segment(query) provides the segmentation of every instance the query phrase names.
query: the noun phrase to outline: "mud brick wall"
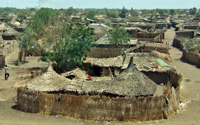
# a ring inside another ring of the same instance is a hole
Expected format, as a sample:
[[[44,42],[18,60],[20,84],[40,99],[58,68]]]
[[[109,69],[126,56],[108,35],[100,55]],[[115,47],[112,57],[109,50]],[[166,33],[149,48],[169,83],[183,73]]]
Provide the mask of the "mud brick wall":
[[[4,55],[0,55],[0,68],[3,68],[5,65],[5,56]]]
[[[197,25],[195,26],[184,26],[184,29],[188,29],[195,30],[200,26]]]
[[[181,39],[180,39],[176,37],[175,37],[173,41],[173,44],[172,45],[177,48],[181,50],[183,50],[183,46],[181,42]]]
[[[165,95],[160,96],[136,97],[112,97],[101,95],[81,95],[61,94],[61,101],[56,101],[56,94],[52,94],[44,93],[40,92],[39,94],[35,92],[27,90],[23,88],[18,88],[18,92],[17,99],[18,101],[17,108],[23,111],[45,114],[46,115],[60,115],[89,120],[105,121],[109,120],[114,121],[134,121],[132,122],[142,121],[157,120],[171,117],[175,113],[179,106],[179,88],[175,89],[173,87],[168,90]]]
[[[192,64],[194,64],[200,66],[200,58],[199,54],[194,54],[196,53],[185,51],[187,50],[183,50],[182,53],[182,57],[180,58]]]
[[[194,38],[194,31],[177,31],[176,34],[178,37],[185,37],[190,38]]]

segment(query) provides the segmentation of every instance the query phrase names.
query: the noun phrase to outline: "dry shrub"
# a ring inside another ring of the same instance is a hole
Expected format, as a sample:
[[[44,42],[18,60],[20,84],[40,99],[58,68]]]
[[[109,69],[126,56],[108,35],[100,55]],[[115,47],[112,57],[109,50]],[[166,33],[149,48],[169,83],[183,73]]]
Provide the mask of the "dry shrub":
[[[158,51],[153,50],[151,53],[154,57],[160,58],[166,60],[170,62],[172,61],[172,57],[171,59],[170,55],[158,52]]]
[[[168,97],[170,92],[171,84],[169,81],[165,86],[163,92],[164,95]]]

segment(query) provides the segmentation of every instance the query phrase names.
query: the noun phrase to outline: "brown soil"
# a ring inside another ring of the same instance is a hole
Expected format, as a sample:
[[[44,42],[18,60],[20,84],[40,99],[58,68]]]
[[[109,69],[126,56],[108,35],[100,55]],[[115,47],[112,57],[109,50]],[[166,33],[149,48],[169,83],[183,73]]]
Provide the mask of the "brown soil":
[[[57,124],[62,125],[66,124],[71,125],[69,124],[78,125],[102,125],[106,122],[87,121],[76,119],[68,118],[61,116],[47,116],[39,114],[28,113],[17,110],[15,108],[17,96],[15,87],[24,84],[15,79],[21,77],[21,73],[24,72],[23,75],[24,79],[29,76],[28,72],[23,71],[13,65],[17,58],[17,52],[13,52],[7,59],[6,62],[9,67],[10,78],[6,82],[4,79],[4,71],[2,68],[0,71],[0,80],[1,78],[0,85],[0,125],[28,125],[26,124],[33,125],[53,125]],[[134,124],[147,125],[159,124],[160,125],[198,125],[200,122],[200,97],[199,99],[200,93],[200,81],[198,73],[199,73],[199,69],[194,65],[189,64],[180,60],[182,52],[175,48],[170,46],[170,53],[173,59],[172,63],[177,70],[182,73],[183,77],[183,81],[181,85],[181,93],[183,97],[183,102],[189,101],[193,100],[193,102],[189,103],[180,113],[175,115],[171,118],[166,120],[162,120],[149,122],[140,123],[120,122],[111,122],[111,125],[130,125]],[[20,67],[30,67],[34,66],[43,65],[42,61],[38,63],[36,57],[27,57],[28,62]],[[171,44],[175,35],[174,28],[166,31],[165,37],[165,41],[170,41]]]

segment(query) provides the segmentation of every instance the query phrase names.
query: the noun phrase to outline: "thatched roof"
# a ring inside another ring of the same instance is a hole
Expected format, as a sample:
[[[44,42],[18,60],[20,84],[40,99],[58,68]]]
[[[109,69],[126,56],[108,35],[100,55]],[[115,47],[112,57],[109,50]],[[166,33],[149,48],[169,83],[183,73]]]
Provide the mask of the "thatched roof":
[[[96,81],[74,81],[69,85],[66,86],[66,90],[69,91],[75,91],[81,94],[98,93],[98,94],[102,93],[116,95],[127,96],[131,97],[132,96],[140,96],[153,95],[155,92],[157,88],[156,84],[152,81],[145,75],[139,71],[133,66],[135,65],[131,65],[129,68],[124,71],[117,77],[112,80]]]
[[[89,63],[94,64],[101,67],[110,67],[108,66],[117,67],[121,67],[123,62],[123,58],[120,54],[120,56],[111,58],[85,58],[87,59],[82,62],[85,63]]]
[[[77,79],[88,79],[88,75],[81,70],[80,68],[77,68],[73,70],[68,72],[64,73],[65,76],[69,76],[73,74]]]
[[[127,96],[131,97],[132,96],[141,96],[152,95],[155,93],[156,89],[156,84],[152,81],[145,75],[139,71],[133,66],[135,65],[131,65],[130,67],[125,70],[117,77],[112,80],[96,81],[91,81],[73,80],[69,80],[59,75],[50,67],[49,67],[47,72],[42,75],[43,76],[36,77],[28,82],[27,84],[27,88],[31,90],[40,91],[62,91],[75,92],[79,94],[94,94],[92,93],[99,94],[104,93],[115,95]]]
[[[70,80],[63,77],[56,73],[51,66],[49,66],[47,72],[40,76],[34,78],[27,82],[27,87],[32,90],[39,91],[57,91],[65,89],[65,86],[70,83]]]
[[[164,55],[159,55],[159,57],[157,53],[155,56],[155,52],[151,52],[153,53],[127,53],[126,56],[125,61],[124,59],[123,65],[121,69],[126,69],[128,66],[131,60],[132,57],[133,59],[134,60],[130,63],[134,63],[139,71],[144,71],[149,72],[147,71],[161,72],[165,72],[170,70],[172,68],[168,67],[160,66],[158,62],[155,60],[158,58],[163,58],[162,56]],[[155,70],[151,67],[156,67],[156,69]]]
[[[16,29],[10,28],[12,29],[8,29],[7,31],[2,34],[2,36],[16,36],[20,33],[15,30]]]
[[[97,43],[99,45],[111,45],[109,40],[108,39],[107,34],[105,34],[94,43]],[[133,40],[132,38],[128,43],[130,45],[136,45],[138,43],[138,39]],[[122,45],[123,45],[123,44],[122,43]]]
[[[4,44],[5,43],[1,35],[0,37],[0,44]]]
[[[4,31],[8,29],[7,28],[3,22],[0,26],[0,31]]]

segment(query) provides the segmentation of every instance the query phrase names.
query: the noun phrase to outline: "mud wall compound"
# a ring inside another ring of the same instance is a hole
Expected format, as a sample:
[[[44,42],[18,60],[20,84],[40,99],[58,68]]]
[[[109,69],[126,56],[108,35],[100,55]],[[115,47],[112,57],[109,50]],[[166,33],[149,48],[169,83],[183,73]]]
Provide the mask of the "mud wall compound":
[[[181,59],[182,59],[192,64],[194,64],[200,66],[200,58],[199,54],[196,54],[192,52],[189,52],[185,50],[181,51],[183,52],[182,55]]]

